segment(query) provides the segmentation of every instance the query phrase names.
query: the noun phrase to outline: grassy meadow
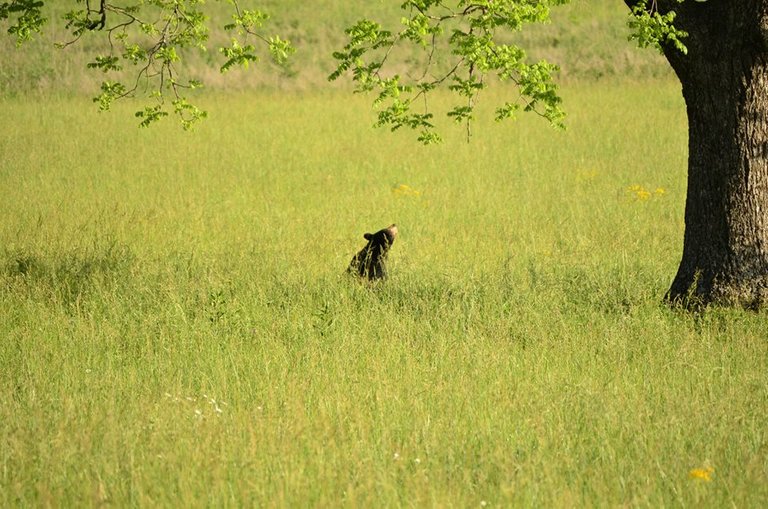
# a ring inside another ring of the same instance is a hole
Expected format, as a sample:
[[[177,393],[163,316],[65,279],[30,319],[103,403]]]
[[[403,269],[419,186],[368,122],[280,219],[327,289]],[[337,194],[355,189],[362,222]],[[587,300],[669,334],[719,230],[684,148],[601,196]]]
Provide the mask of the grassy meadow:
[[[266,2],[278,25],[299,47],[294,76],[265,70],[220,83],[211,72],[208,91],[196,100],[211,116],[191,133],[169,119],[147,130],[135,128],[137,102],[118,103],[110,114],[99,114],[90,99],[100,78],[84,74],[85,52],[53,53],[43,40],[18,53],[6,38],[0,44],[0,306],[0,507],[768,507],[768,326],[766,314],[715,308],[696,314],[671,310],[660,302],[677,269],[682,246],[687,148],[685,112],[679,89],[653,52],[638,52],[625,43],[624,12],[613,0],[577,1],[557,13],[562,31],[534,30],[526,46],[563,64],[568,131],[555,131],[534,115],[501,125],[488,120],[502,89],[482,95],[470,143],[463,128],[447,126],[440,146],[421,147],[412,134],[374,130],[371,98],[352,95],[343,84],[324,85],[339,24],[359,17],[346,3],[326,1],[317,9],[304,2]],[[393,223],[400,229],[389,260],[390,280],[371,287],[344,274],[351,257],[364,245],[363,235]],[[375,2],[355,7],[386,15],[390,3]]]
[[[685,157],[684,114],[676,85],[662,82],[577,84],[566,90],[570,130],[559,134],[532,117],[504,125],[479,122],[468,145],[457,127],[440,147],[420,148],[410,136],[372,131],[367,99],[331,93],[213,95],[204,99],[214,116],[190,134],[168,123],[146,131],[125,127],[133,105],[109,114],[97,114],[86,99],[2,100],[5,121],[0,124],[0,338],[0,506],[629,506],[760,507],[767,502],[768,329],[764,314],[719,310],[693,315],[668,310],[659,302],[676,269],[681,244]],[[342,274],[350,258],[363,244],[362,234],[397,221],[401,232],[390,257],[391,280],[374,287],[363,286]]]

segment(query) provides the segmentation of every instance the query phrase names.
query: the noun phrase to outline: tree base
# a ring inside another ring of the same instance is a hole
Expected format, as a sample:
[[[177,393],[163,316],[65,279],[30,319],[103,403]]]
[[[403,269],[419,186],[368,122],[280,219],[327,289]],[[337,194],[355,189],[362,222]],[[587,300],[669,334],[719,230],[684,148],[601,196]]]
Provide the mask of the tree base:
[[[672,306],[695,310],[711,306],[726,307],[737,307],[757,311],[768,308],[768,276],[762,276],[745,280],[740,280],[711,277],[703,277],[700,272],[691,277],[682,277],[678,274],[670,289],[665,296],[665,301]]]

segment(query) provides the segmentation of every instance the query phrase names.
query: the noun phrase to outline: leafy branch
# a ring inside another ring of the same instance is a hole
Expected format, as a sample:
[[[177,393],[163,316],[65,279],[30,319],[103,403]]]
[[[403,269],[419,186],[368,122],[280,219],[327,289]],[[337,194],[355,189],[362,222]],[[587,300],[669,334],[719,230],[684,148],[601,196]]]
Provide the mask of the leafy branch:
[[[183,76],[183,60],[187,48],[205,52],[209,34],[208,19],[204,11],[204,0],[133,0],[133,4],[108,0],[75,0],[79,7],[64,13],[63,19],[71,37],[68,41],[57,43],[57,47],[62,49],[76,44],[89,35],[106,34],[106,53],[97,55],[86,67],[101,71],[113,78],[102,82],[100,93],[94,100],[102,111],[109,110],[115,100],[142,94],[153,101],[135,114],[144,128],[173,112],[186,130],[208,115],[186,98],[188,91],[204,86],[200,81]],[[222,27],[232,35],[231,44],[218,49],[225,59],[220,71],[225,72],[235,67],[246,67],[259,61],[259,48],[265,48],[273,62],[283,66],[294,49],[289,42],[277,36],[266,37],[259,31],[270,17],[261,11],[241,9],[238,0],[225,0],[233,7],[232,22]],[[33,33],[39,33],[47,20],[42,14],[44,0],[14,0],[0,3],[0,20],[11,18],[9,33],[16,36],[19,45],[31,38]],[[127,63],[138,69],[126,83],[124,67]]]
[[[43,26],[47,20],[42,14],[41,10],[45,2],[38,0],[12,0],[0,3],[0,20],[5,20],[10,18],[11,22],[7,32],[16,38],[16,45],[19,46],[28,41],[31,40],[33,33],[40,33]]]
[[[643,48],[653,46],[663,53],[664,45],[671,45],[683,54],[687,54],[687,48],[683,42],[688,33],[675,27],[673,23],[676,17],[676,12],[670,8],[663,13],[656,0],[635,0],[627,2],[631,10],[630,17],[627,23],[632,31],[629,37],[630,40],[636,40],[639,47]],[[680,4],[685,0],[672,0],[672,3]],[[700,2],[707,0],[696,0]]]
[[[518,110],[533,112],[547,119],[554,126],[562,129],[564,114],[553,76],[558,67],[543,60],[533,63],[528,62],[526,53],[517,45],[500,42],[528,24],[549,22],[550,6],[563,4],[568,0],[459,0],[452,6],[441,0],[408,0],[400,6],[408,14],[402,18],[400,31],[391,32],[372,20],[362,20],[345,30],[349,40],[342,50],[333,53],[338,65],[328,80],[335,80],[346,74],[350,74],[357,92],[379,92],[373,104],[380,109],[376,126],[387,126],[393,131],[405,127],[419,131],[418,140],[426,144],[440,141],[428,103],[428,94],[442,87],[456,94],[459,103],[446,112],[447,118],[465,124],[469,138],[478,95],[487,87],[486,75],[495,75],[500,81],[512,83],[517,96],[497,108],[495,118],[501,120],[513,117]],[[404,77],[388,70],[387,63],[393,53],[403,47],[418,51],[416,77]],[[448,63],[436,61],[437,54],[449,55]],[[423,102],[423,109],[417,110]]]

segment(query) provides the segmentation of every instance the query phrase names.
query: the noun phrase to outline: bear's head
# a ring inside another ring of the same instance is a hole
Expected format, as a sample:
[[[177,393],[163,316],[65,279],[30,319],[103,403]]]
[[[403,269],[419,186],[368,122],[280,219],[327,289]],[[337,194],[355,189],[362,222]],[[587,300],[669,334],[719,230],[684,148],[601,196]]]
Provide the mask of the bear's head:
[[[381,230],[375,233],[365,233],[363,237],[375,246],[387,246],[383,249],[388,249],[394,241],[398,233],[398,229],[396,224],[393,224],[388,227]]]

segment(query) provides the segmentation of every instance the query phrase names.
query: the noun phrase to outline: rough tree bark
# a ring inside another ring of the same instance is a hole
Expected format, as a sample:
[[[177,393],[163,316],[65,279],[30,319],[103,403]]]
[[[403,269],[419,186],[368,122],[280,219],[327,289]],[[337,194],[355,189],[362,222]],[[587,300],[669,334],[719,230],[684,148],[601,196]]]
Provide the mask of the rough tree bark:
[[[686,105],[689,125],[688,185],[685,212],[685,229],[682,259],[676,276],[666,297],[670,302],[691,305],[724,304],[757,308],[768,305],[768,0],[711,0],[704,2],[688,0],[681,4],[667,0],[658,0],[660,12],[671,9],[676,11],[675,27],[687,31],[690,36],[683,40],[689,50],[687,56],[673,47],[664,48],[665,55],[680,81]]]

